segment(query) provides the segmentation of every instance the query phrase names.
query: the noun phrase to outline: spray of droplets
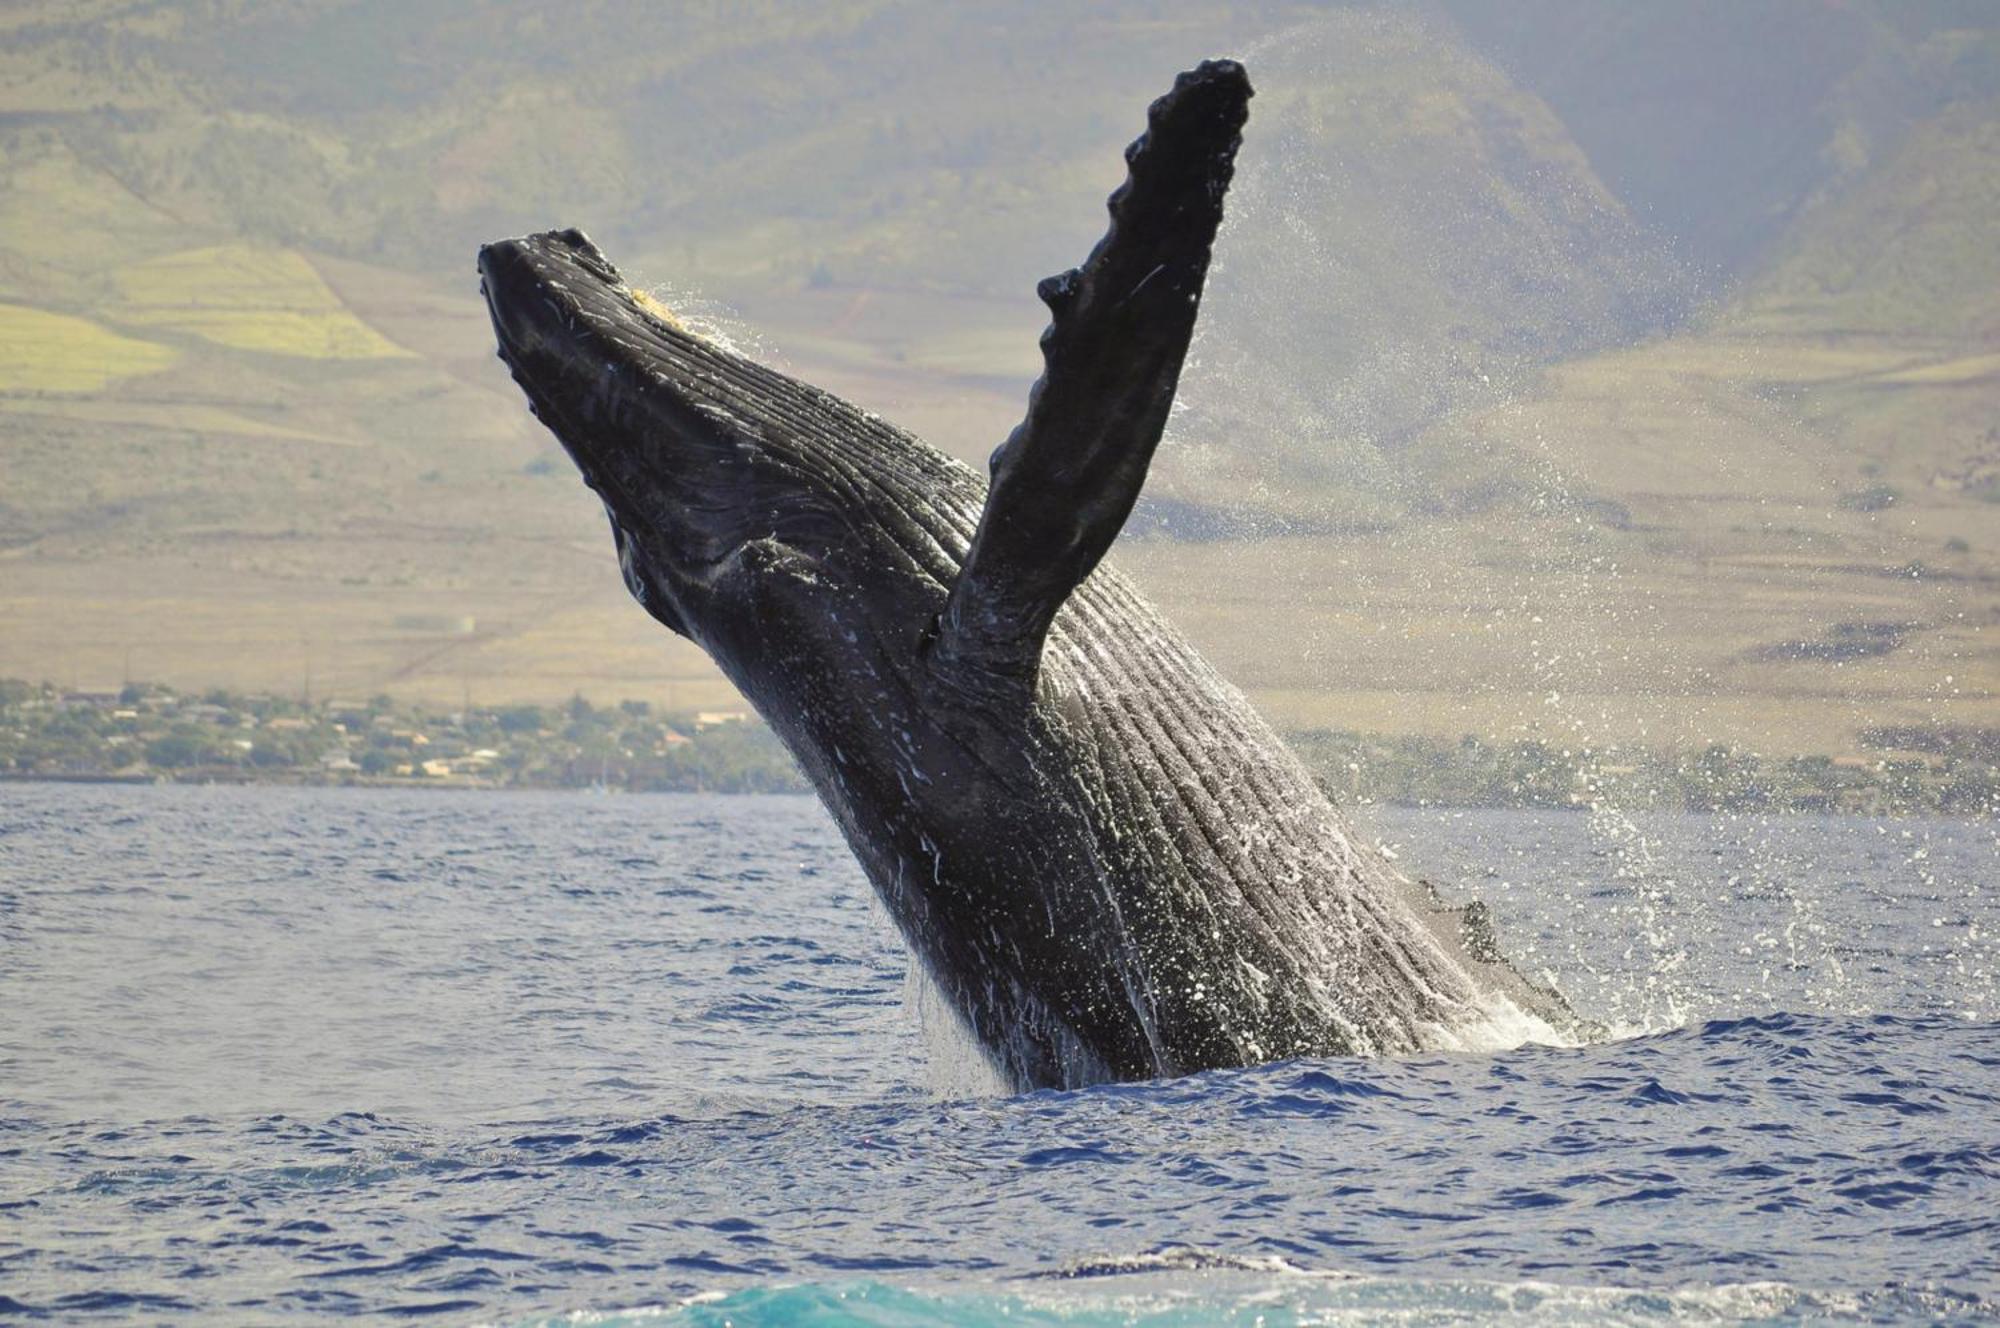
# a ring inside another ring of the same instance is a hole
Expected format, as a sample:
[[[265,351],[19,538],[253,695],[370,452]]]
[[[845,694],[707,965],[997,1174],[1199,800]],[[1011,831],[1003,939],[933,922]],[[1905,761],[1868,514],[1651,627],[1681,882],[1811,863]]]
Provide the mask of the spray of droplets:
[[[1324,600],[1330,583],[1354,604],[1359,636],[1299,643],[1331,682],[1372,632],[1413,632],[1409,603],[1462,605],[1463,630],[1514,642],[1523,697],[1506,738],[1543,743],[1572,785],[1590,851],[1569,873],[1513,869],[1552,926],[1515,958],[1561,983],[1587,1012],[1624,1033],[1776,1009],[1865,1014],[1917,996],[1867,963],[1867,942],[1828,891],[1873,888],[1894,909],[1928,911],[1920,971],[1949,985],[1943,1002],[1972,1018],[2000,1014],[2000,968],[1983,880],[1994,876],[1992,821],[1879,821],[1881,848],[1863,864],[1815,857],[1800,814],[1663,811],[1634,777],[1636,748],[1680,750],[1686,780],[1727,792],[1759,754],[1688,646],[1671,638],[1660,581],[1635,574],[1634,561],[1663,555],[1631,534],[1635,520],[1598,473],[1585,483],[1594,444],[1540,396],[1551,365],[1680,334],[1707,317],[1670,249],[1561,161],[1489,153],[1481,117],[1507,114],[1505,78],[1473,57],[1423,67],[1423,20],[1355,12],[1315,21],[1248,53],[1260,92],[1182,396],[1152,489],[1184,514],[1220,497],[1233,511],[1207,525],[1247,538],[1216,552],[1222,582],[1246,575],[1230,561],[1262,536],[1327,535],[1323,550],[1290,566],[1300,600]],[[1843,651],[1889,640],[1936,675],[1940,703],[1954,694],[1953,646],[1923,629],[1964,620],[1949,585],[1927,577],[1895,520],[1859,520],[1823,459],[1827,444],[1779,406],[1755,403],[1765,465],[1778,458],[1783,494],[1757,500],[1743,530],[1797,574],[1834,550],[1887,571],[1909,565],[1893,622],[1856,628],[1838,608],[1793,610],[1769,655],[1837,671]],[[1708,426],[1738,403],[1699,400],[1672,374],[1633,379],[1624,414]],[[1710,473],[1716,492],[1755,494],[1772,479],[1701,434],[1655,440]],[[1829,702],[1828,733],[1849,732],[1870,718],[1863,699]],[[1359,539],[1405,558],[1387,586],[1381,557],[1349,553]],[[1736,570],[1748,594],[1783,595],[1785,585]],[[1411,125],[1439,105],[1466,122],[1460,126]],[[1755,379],[1756,343],[1738,340],[1742,381]],[[1948,870],[1930,850],[1940,837],[1954,845]],[[1671,551],[1705,573],[1706,551]],[[1413,69],[1429,82],[1418,90],[1397,81]]]

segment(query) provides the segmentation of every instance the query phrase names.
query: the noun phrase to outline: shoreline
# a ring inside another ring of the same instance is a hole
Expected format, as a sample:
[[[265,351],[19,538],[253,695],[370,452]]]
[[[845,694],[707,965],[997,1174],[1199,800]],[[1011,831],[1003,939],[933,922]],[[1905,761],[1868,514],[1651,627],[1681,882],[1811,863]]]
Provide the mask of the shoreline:
[[[688,796],[739,798],[818,799],[811,788],[675,788],[527,782],[511,783],[434,778],[366,778],[334,779],[247,777],[224,771],[213,777],[177,777],[122,773],[34,773],[0,772],[0,785],[64,785],[181,788],[271,788],[309,790],[413,791],[457,796],[565,793],[607,797]],[[1930,808],[1871,809],[1777,804],[1750,808],[1726,806],[1694,807],[1667,804],[1482,802],[1429,801],[1392,798],[1348,799],[1329,793],[1337,809],[1358,817],[1382,810],[1422,812],[1505,812],[1584,816],[1596,813],[1714,817],[1757,816],[1806,820],[1928,821],[1970,825],[1996,820],[1991,812],[1977,808],[1967,811]]]
[[[398,704],[386,696],[347,700],[232,693],[221,689],[186,695],[145,683],[92,692],[0,679],[0,781],[130,785],[158,783],[481,790],[810,794],[811,787],[774,733],[749,711],[664,711],[639,700],[598,707],[579,694],[563,705],[442,709]],[[1567,748],[1540,740],[1316,729],[1288,731],[1282,737],[1337,805],[1353,807],[1724,812],[2000,819],[2000,728],[1936,726],[1870,728],[1852,752],[1778,757],[1717,743],[1695,751],[1607,745]]]

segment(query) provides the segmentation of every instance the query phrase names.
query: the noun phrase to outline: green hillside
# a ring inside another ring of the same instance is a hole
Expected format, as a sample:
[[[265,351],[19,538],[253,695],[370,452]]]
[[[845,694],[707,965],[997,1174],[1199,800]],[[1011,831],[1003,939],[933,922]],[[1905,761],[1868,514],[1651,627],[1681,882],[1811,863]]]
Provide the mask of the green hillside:
[[[1916,127],[1857,182],[1806,210],[1780,239],[1770,267],[1756,278],[1740,301],[1746,330],[1784,335],[1927,339],[1956,348],[2000,345],[2000,246],[1993,243],[2000,210],[2000,102],[1990,98],[1953,103]]]
[[[1471,42],[1554,108],[1605,181],[1643,221],[1668,237],[1698,275],[1714,283],[1760,272],[1800,214],[1866,176],[1914,130],[1957,103],[1991,97],[2000,83],[2000,33],[1987,0],[1864,0],[1836,5],[1814,0],[1682,0],[1667,4],[1605,4],[1592,0],[1442,0],[1442,6]]]
[[[1434,507],[1441,475],[1412,461],[1409,444],[1436,420],[1519,389],[1541,364],[1659,332],[1685,315],[1692,288],[1609,191],[1550,109],[1436,24],[1365,12],[1307,23],[1258,44],[1253,55],[1261,87],[1185,393],[1186,404],[1149,492],[1180,510],[1293,529],[1380,523]]]

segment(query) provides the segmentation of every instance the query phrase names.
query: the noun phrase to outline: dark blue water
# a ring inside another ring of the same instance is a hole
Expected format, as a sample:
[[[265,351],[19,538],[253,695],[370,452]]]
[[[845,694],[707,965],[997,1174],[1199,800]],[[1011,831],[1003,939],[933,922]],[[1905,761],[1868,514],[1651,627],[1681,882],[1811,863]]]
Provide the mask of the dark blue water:
[[[333,1314],[459,1322],[871,1323],[1256,1323],[1990,1318],[2000,1314],[2000,1003],[1995,997],[2000,851],[1993,824],[1381,812],[1369,827],[1407,866],[1489,898],[1510,948],[1628,1036],[1600,1045],[1394,1060],[1293,1062],[1153,1084],[1008,1098],[991,1092],[947,1022],[933,1017],[832,828],[806,800],[13,786],[0,799],[0,1319],[267,1322]]]

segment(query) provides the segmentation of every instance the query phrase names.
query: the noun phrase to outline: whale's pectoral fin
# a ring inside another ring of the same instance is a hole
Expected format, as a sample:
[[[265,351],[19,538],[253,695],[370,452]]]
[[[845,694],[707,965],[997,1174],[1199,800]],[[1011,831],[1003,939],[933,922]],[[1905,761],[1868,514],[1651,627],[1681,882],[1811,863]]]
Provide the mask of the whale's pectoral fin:
[[[1242,65],[1216,60],[1178,77],[1172,91],[1151,105],[1147,133],[1127,149],[1128,179],[1109,199],[1110,228],[1081,267],[1041,282],[1038,292],[1054,316],[1041,341],[1046,369],[1032,392],[1025,420],[993,456],[991,484],[981,520],[951,593],[932,648],[947,667],[976,669],[999,683],[1032,689],[1045,636],[1060,606],[1103,557],[1133,508],[1166,422],[1193,327],[1251,90]]]

